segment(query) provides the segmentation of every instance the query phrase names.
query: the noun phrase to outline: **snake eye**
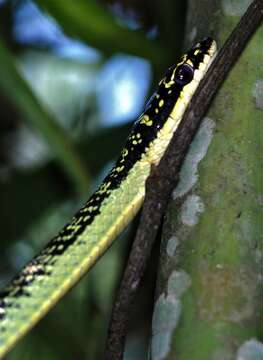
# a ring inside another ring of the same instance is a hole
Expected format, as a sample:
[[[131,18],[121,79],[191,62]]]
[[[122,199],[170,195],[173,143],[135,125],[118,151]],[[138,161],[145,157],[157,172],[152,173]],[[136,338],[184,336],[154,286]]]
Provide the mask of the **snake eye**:
[[[175,76],[175,80],[179,85],[183,86],[189,83],[193,78],[194,73],[194,69],[189,65],[188,64],[184,64],[182,65],[181,65],[177,68]]]

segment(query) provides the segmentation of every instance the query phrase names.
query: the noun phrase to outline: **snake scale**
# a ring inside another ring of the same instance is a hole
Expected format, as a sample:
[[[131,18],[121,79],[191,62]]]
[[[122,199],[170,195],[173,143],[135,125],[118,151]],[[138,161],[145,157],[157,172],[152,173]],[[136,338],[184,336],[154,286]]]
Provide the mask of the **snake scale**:
[[[98,189],[72,219],[22,270],[0,293],[0,358],[2,358],[27,331],[35,325],[92,266],[111,244],[118,235],[137,213],[143,201],[145,194],[145,182],[150,173],[152,163],[157,166],[181,120],[185,110],[193,94],[216,54],[216,42],[210,38],[205,38],[182,57],[177,65],[170,67],[161,81],[156,91],[148,102],[143,113],[135,123],[118,160],[113,168]]]

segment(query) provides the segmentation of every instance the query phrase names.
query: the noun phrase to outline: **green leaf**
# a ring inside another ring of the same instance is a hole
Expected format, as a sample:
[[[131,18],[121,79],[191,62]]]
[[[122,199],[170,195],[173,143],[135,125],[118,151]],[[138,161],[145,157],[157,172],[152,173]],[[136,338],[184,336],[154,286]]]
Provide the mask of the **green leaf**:
[[[79,155],[76,150],[69,135],[61,128],[53,117],[38,100],[29,86],[17,69],[15,62],[12,56],[2,43],[0,41],[0,88],[10,100],[23,115],[25,120],[35,127],[41,134],[49,145],[52,151],[65,170],[74,182],[76,187],[79,192],[86,191],[89,183],[89,178],[86,169],[81,160]]]
[[[65,1],[59,0],[35,0],[35,2],[48,12],[56,20],[66,33],[83,41],[89,45],[99,49],[107,54],[111,54],[115,52],[123,52],[149,59],[155,66],[159,66],[163,61],[165,57],[165,53],[160,44],[148,38],[142,31],[136,30],[131,30],[122,26],[117,23],[112,15],[97,3],[92,0]]]

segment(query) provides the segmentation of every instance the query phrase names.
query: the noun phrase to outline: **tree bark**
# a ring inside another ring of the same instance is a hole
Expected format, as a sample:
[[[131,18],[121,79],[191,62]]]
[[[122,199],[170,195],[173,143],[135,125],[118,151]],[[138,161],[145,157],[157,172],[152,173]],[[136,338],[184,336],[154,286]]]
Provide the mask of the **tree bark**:
[[[155,360],[166,359],[194,360],[199,359],[246,359],[252,354],[263,358],[263,326],[262,300],[263,252],[263,174],[262,169],[263,155],[263,69],[262,65],[263,43],[263,30],[262,25],[251,40],[221,89],[195,137],[181,171],[181,179],[172,197],[164,226],[155,304],[152,326],[152,337],[150,349],[151,358]],[[205,36],[213,36],[220,47],[249,5],[249,1],[220,0],[189,1],[186,46]]]

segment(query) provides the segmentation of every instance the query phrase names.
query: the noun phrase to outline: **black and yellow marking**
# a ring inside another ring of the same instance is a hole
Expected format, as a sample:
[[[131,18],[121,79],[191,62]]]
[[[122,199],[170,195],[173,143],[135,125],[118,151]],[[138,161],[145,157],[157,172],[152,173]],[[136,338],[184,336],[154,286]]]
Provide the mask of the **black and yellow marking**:
[[[6,288],[0,292],[0,358],[4,355],[15,343],[26,332],[79,280],[107,249],[115,238],[135,215],[140,207],[145,195],[145,183],[151,168],[151,164],[157,164],[162,156],[173,134],[176,130],[186,107],[192,95],[211,62],[216,52],[216,44],[212,39],[208,38],[198,44],[183,56],[179,64],[170,68],[160,82],[157,90],[147,104],[143,113],[136,122],[116,164],[98,189],[57,236],[48,243],[40,253],[28,264],[21,271]]]

